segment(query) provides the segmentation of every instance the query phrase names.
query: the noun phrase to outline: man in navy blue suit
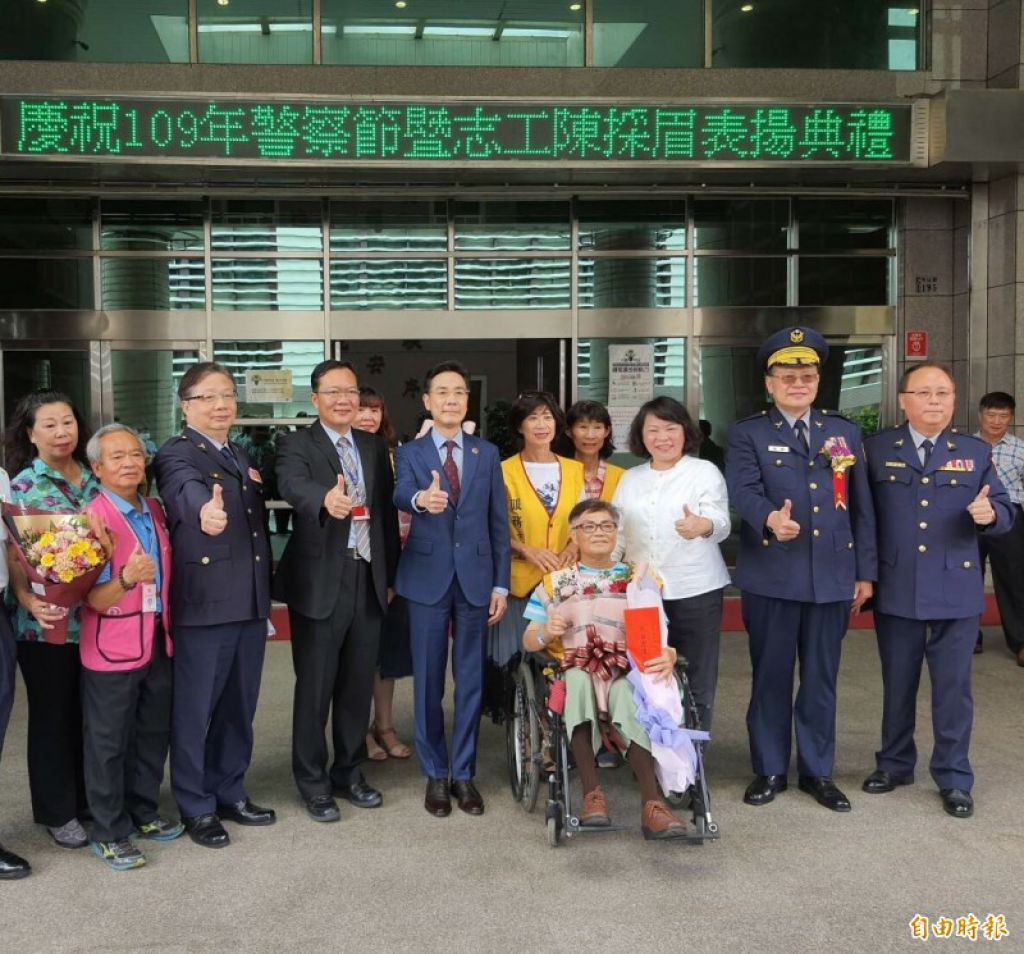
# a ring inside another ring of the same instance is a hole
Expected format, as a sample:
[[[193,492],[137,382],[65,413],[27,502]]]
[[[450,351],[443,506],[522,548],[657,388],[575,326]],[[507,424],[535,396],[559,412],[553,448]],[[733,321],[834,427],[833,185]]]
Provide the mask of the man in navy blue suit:
[[[412,514],[411,529],[399,562],[395,591],[408,600],[413,661],[416,750],[427,782],[424,808],[438,818],[450,815],[452,793],[463,811],[473,815],[483,814],[484,803],[474,783],[486,644],[486,626],[496,624],[506,609],[510,569],[510,553],[506,495],[496,446],[463,432],[470,390],[468,371],[455,361],[438,364],[426,374],[423,399],[434,425],[426,435],[397,449],[394,505]],[[449,628],[452,634],[452,665],[455,687],[452,759],[446,743],[442,702],[448,659]]]
[[[170,760],[172,789],[191,839],[206,848],[227,846],[229,838],[220,821],[225,818],[243,825],[272,825],[276,813],[251,803],[243,784],[253,749],[253,720],[260,688],[271,601],[270,588],[271,557],[261,477],[246,452],[227,437],[237,412],[235,383],[226,369],[210,361],[190,367],[181,380],[178,393],[187,426],[181,435],[166,442],[155,457],[154,472],[167,515],[172,547],[171,617],[174,622],[174,690]]]
[[[898,397],[906,422],[867,439],[869,473],[878,519],[879,576],[875,605],[875,620],[884,687],[881,749],[876,754],[876,769],[862,784],[866,793],[879,794],[913,782],[917,754],[914,739],[916,701],[923,659],[927,659],[931,683],[934,744],[929,768],[940,793],[944,810],[956,819],[973,815],[973,773],[967,756],[973,719],[971,664],[984,597],[978,534],[986,537],[1007,532],[1013,524],[1013,507],[992,463],[990,446],[984,440],[950,429],[957,394],[950,370],[932,361],[912,366],[901,378]]]
[[[841,416],[813,408],[828,347],[823,337],[810,328],[793,327],[770,336],[757,355],[773,405],[771,410],[736,423],[729,431],[726,470],[730,499],[743,521],[735,582],[741,591],[744,622],[748,632],[753,678],[747,723],[754,777],[743,797],[747,804],[764,805],[786,788],[792,734],[795,725],[799,787],[831,811],[850,811],[850,802],[834,782],[836,687],[842,644],[850,616],[871,596],[876,573],[875,523],[859,426]],[[800,686],[793,704],[794,666],[799,655]]]

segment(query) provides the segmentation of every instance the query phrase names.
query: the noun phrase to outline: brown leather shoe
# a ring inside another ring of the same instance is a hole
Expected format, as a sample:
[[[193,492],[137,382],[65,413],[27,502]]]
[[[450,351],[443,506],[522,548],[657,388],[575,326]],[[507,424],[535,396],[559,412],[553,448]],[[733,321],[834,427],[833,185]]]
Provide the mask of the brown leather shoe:
[[[645,840],[662,840],[683,837],[687,834],[687,826],[674,816],[663,802],[659,800],[650,800],[643,805],[641,817],[642,834]]]
[[[460,809],[470,815],[482,815],[484,811],[484,803],[480,794],[471,780],[454,780],[451,784],[451,790],[457,801]]]
[[[436,817],[447,817],[451,812],[451,804],[449,792],[449,784],[447,779],[438,779],[430,778],[427,782],[424,804],[425,809],[432,815]]]
[[[599,785],[591,791],[584,794],[580,823],[585,826],[598,827],[604,827],[609,826],[611,822],[606,798]]]

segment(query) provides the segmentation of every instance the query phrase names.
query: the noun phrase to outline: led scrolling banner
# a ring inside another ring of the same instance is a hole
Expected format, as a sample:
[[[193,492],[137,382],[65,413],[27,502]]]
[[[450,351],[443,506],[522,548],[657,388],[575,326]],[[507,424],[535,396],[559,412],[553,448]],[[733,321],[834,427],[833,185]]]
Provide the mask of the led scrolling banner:
[[[565,162],[626,163],[819,163],[906,164],[911,161],[912,105],[766,105],[762,104],[604,105],[513,103],[406,103],[201,99],[32,98],[5,98],[0,116],[0,156],[11,157],[195,160],[209,161],[267,160],[310,163],[343,162],[391,164]]]

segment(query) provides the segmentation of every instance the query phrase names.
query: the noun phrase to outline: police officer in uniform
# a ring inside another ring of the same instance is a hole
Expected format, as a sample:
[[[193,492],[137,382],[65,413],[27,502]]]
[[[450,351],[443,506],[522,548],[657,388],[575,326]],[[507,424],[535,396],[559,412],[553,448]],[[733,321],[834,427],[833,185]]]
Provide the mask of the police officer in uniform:
[[[813,408],[828,347],[823,337],[812,329],[793,326],[770,336],[762,345],[757,358],[773,408],[734,424],[729,430],[726,472],[730,499],[743,521],[735,582],[741,590],[744,622],[749,635],[753,680],[747,722],[754,776],[743,798],[750,805],[765,805],[786,788],[794,723],[800,788],[832,811],[850,811],[850,802],[833,781],[836,689],[842,642],[852,611],[858,611],[872,594],[876,572],[875,524],[859,427],[844,417]],[[793,700],[794,666],[799,656],[801,680],[794,707]]]
[[[955,406],[955,386],[949,370],[936,362],[924,362],[909,369],[900,380],[899,402],[907,421],[866,441],[872,492],[879,521],[879,576],[874,610],[884,689],[881,749],[876,754],[876,769],[862,784],[865,792],[879,794],[913,783],[916,758],[914,735],[917,693],[923,660],[927,659],[931,681],[934,740],[930,772],[940,791],[944,810],[955,818],[967,818],[973,814],[973,773],[967,756],[973,717],[971,663],[984,597],[978,538],[1009,531],[1014,517],[1011,502],[995,471],[988,442],[949,429]]]
[[[174,688],[170,760],[172,789],[191,839],[204,847],[220,848],[230,841],[220,821],[226,818],[243,825],[269,825],[275,821],[275,812],[251,803],[243,783],[253,749],[253,720],[260,687],[271,603],[270,588],[271,557],[261,477],[245,451],[227,438],[237,412],[235,385],[227,369],[212,362],[202,362],[187,370],[177,390],[187,425],[182,434],[166,442],[155,457],[154,472],[167,514],[172,546],[171,616],[174,626]]]

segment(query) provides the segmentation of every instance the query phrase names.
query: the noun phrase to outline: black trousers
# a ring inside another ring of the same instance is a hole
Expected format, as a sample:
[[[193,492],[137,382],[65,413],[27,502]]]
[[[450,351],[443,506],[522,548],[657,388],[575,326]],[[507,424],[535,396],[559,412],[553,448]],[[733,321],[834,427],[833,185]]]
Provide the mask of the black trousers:
[[[368,724],[383,616],[375,593],[369,563],[345,557],[336,605],[329,617],[315,621],[289,609],[293,663],[296,677],[293,710],[293,772],[299,792],[305,800],[355,782],[360,776],[359,765],[366,757],[365,737]],[[331,718],[334,758],[329,773],[325,730],[329,714]]]
[[[723,589],[717,589],[697,596],[663,601],[668,621],[668,642],[688,664],[687,678],[700,716],[700,728],[710,732],[718,673],[721,624],[723,608]]]
[[[153,654],[148,664],[138,669],[120,672],[101,672],[82,668],[82,692],[84,731],[84,766],[87,798],[94,822],[92,837],[96,841],[113,841],[129,836],[137,826],[158,818],[159,795],[169,746],[173,683],[171,662],[166,653],[162,628],[158,626],[154,636]]]
[[[58,827],[78,817],[87,805],[84,781],[79,648],[77,644],[56,645],[40,641],[19,641],[17,648],[18,660],[25,683],[28,703],[28,767],[33,816],[37,823],[50,827]]]
[[[0,756],[2,756],[3,746],[10,715],[13,707],[15,687],[16,647],[13,630],[2,600],[0,600]]]
[[[984,534],[978,534],[982,557],[990,561],[995,594],[1007,647],[1016,656],[1024,647],[1024,514],[1020,505],[1015,505],[1015,521],[1010,531],[1005,534],[989,537]]]

